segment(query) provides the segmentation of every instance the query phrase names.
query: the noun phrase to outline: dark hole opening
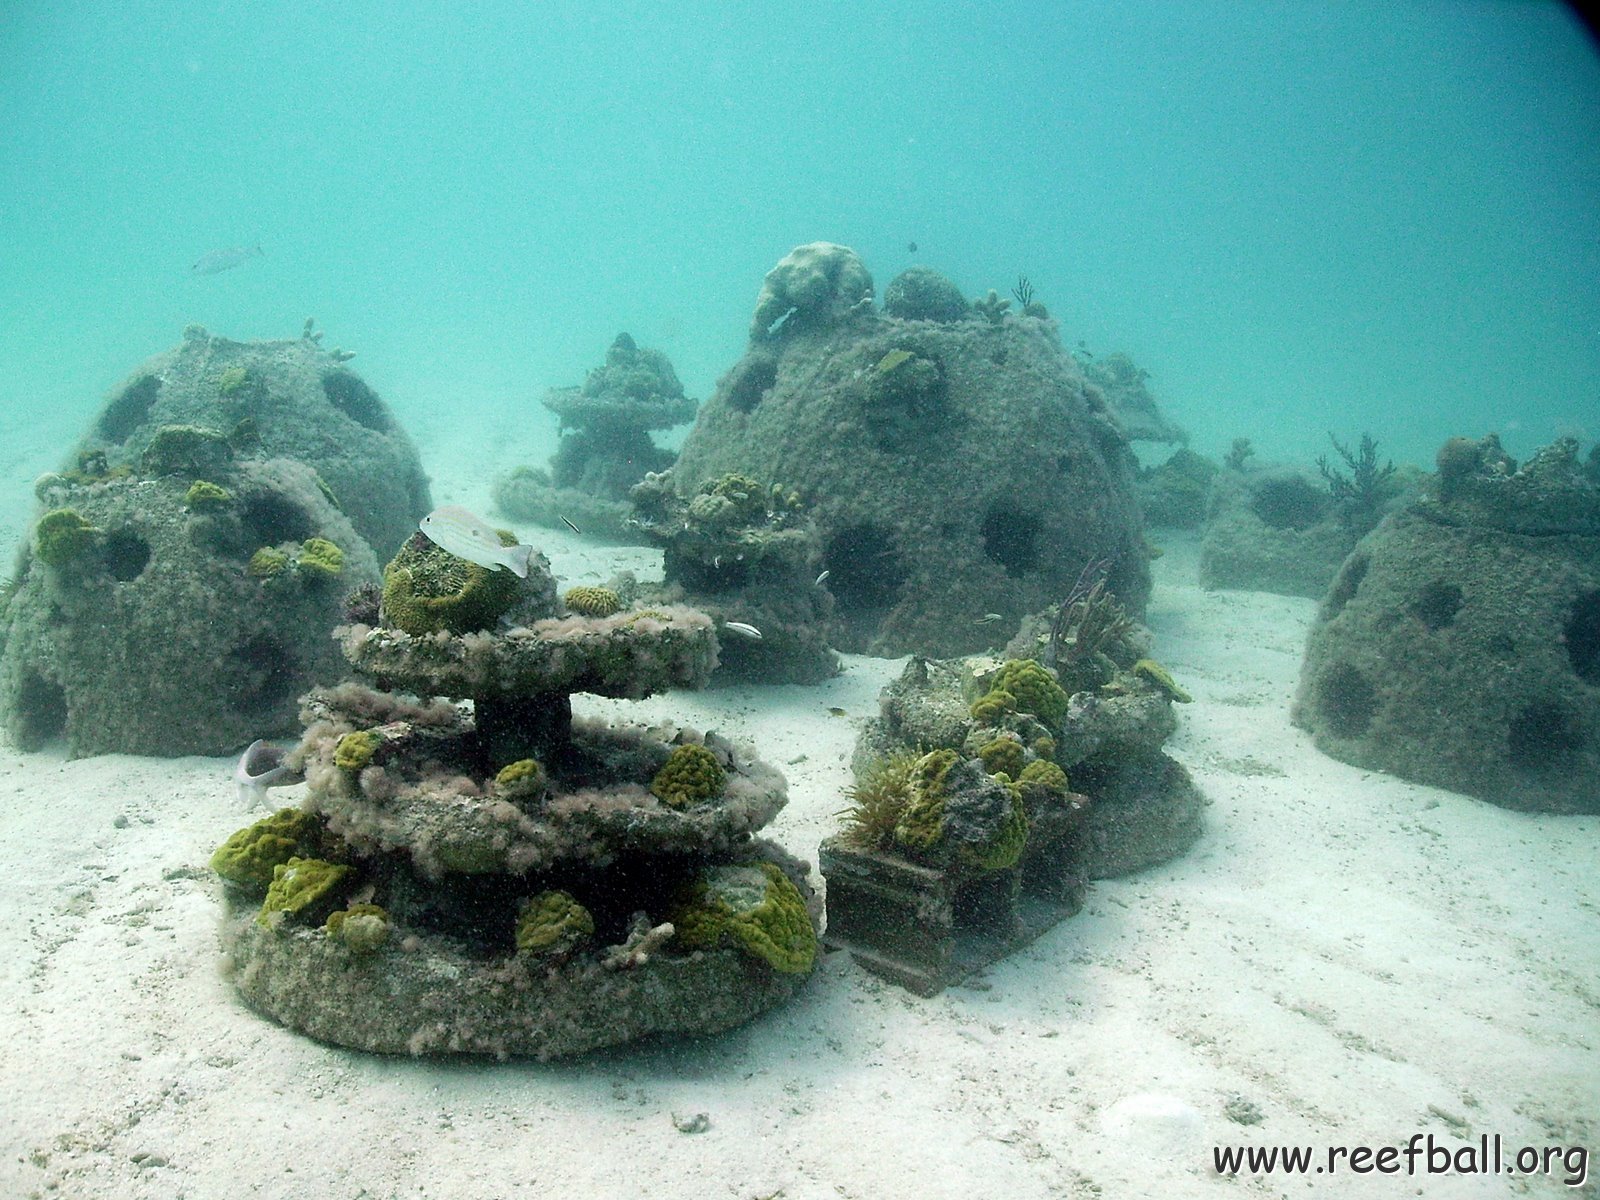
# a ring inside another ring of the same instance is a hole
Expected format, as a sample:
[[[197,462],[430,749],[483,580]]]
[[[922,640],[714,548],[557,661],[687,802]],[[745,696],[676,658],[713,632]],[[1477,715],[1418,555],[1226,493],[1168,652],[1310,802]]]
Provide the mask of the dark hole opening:
[[[366,428],[381,432],[388,432],[391,422],[382,402],[375,392],[352,372],[340,370],[327,373],[322,378],[322,385],[328,399],[335,407]]]
[[[138,577],[148,564],[151,554],[149,543],[139,534],[131,529],[124,528],[111,532],[106,538],[103,549],[103,557],[108,573],[116,580],[129,581]]]
[[[131,383],[109,405],[98,421],[98,431],[108,441],[123,443],[146,421],[161,387],[161,380],[155,376],[147,375]]]
[[[303,541],[314,533],[314,527],[310,518],[300,506],[282,495],[274,492],[256,492],[247,497],[241,510],[241,522],[250,546],[255,547],[275,545],[287,541]]]
[[[1352,554],[1343,564],[1324,604],[1323,620],[1329,620],[1338,615],[1355,596],[1370,566],[1370,560],[1366,554]]]
[[[1033,515],[1009,510],[991,510],[982,522],[981,531],[985,556],[998,563],[1011,575],[1020,575],[1036,568],[1038,560],[1037,542],[1040,529],[1040,520]]]
[[[1535,702],[1525,706],[1512,721],[1508,731],[1508,759],[1515,768],[1527,771],[1547,770],[1564,766],[1583,742],[1575,716],[1562,707],[1550,702]]]
[[[1271,528],[1299,530],[1313,525],[1326,514],[1330,501],[1328,495],[1299,476],[1280,476],[1261,481],[1255,488],[1249,505],[1257,517]]]
[[[759,355],[747,359],[734,367],[728,382],[728,402],[731,408],[741,412],[750,412],[759,404],[769,390],[775,385],[777,378],[777,360],[765,355]]]
[[[24,673],[17,692],[13,731],[18,748],[31,751],[39,749],[64,733],[68,717],[68,707],[64,689],[30,669]]]
[[[1424,586],[1410,607],[1410,611],[1429,631],[1437,631],[1451,624],[1464,603],[1463,591],[1455,585],[1435,580]]]
[[[883,609],[894,605],[905,582],[905,571],[891,537],[879,527],[865,525],[842,530],[829,541],[824,562],[829,571],[828,585],[842,614]]]
[[[250,639],[233,649],[223,676],[232,682],[226,689],[226,701],[238,713],[268,715],[294,697],[300,685],[299,670],[291,648],[265,635]]]
[[[1583,681],[1600,687],[1600,591],[1591,591],[1578,597],[1563,631],[1568,655],[1574,671]]]
[[[1345,664],[1335,664],[1322,674],[1317,688],[1318,708],[1330,732],[1340,737],[1359,737],[1367,732],[1376,708],[1376,694],[1372,685],[1354,668]]]

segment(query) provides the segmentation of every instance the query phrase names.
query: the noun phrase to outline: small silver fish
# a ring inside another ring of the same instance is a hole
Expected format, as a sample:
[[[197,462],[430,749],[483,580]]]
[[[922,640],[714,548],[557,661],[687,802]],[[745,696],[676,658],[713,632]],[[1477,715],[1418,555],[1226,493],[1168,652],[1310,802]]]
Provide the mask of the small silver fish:
[[[989,613],[974,621],[974,624],[979,625],[990,624],[1004,619],[1002,614],[996,613]]]
[[[530,558],[535,550],[530,544],[503,545],[497,532],[483,520],[465,508],[452,504],[437,508],[422,518],[418,528],[431,540],[447,552],[486,568],[502,567],[522,578],[527,578]]]
[[[752,625],[744,622],[734,621],[728,621],[723,623],[724,628],[755,640],[762,640],[762,635],[758,629]]]
[[[299,773],[283,763],[287,751],[282,748],[270,745],[262,739],[257,739],[246,748],[236,766],[234,775],[239,801],[248,809],[264,803],[267,788],[291,785],[302,781]]]
[[[211,275],[237,267],[252,258],[262,256],[263,252],[259,244],[251,247],[235,247],[213,250],[204,255],[191,266],[191,275]]]
[[[823,570],[816,578],[813,585],[820,587],[829,577],[831,573],[829,570]]]

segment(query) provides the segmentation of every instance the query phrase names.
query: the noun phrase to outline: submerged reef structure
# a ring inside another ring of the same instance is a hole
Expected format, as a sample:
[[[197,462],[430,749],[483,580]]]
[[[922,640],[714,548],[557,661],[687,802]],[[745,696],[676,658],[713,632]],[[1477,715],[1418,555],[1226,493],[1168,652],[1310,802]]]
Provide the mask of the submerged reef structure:
[[[798,248],[770,271],[758,299],[746,352],[703,405],[674,468],[675,485],[687,499],[705,485],[732,474],[780,482],[799,496],[817,532],[835,608],[829,640],[841,649],[879,654],[959,654],[986,646],[990,630],[976,622],[993,612],[1012,622],[1059,597],[1088,558],[1108,558],[1115,590],[1135,612],[1142,611],[1149,587],[1148,564],[1132,482],[1135,465],[1124,430],[1061,343],[1049,316],[957,305],[925,269],[914,285],[891,289],[892,306],[876,310],[870,273],[852,250],[828,242]]]
[[[1095,356],[1081,349],[1074,355],[1089,382],[1099,389],[1104,402],[1114,413],[1119,425],[1130,440],[1185,445],[1188,441],[1188,434],[1164,415],[1148,387],[1149,372],[1137,366],[1127,353],[1117,352]]]
[[[1378,466],[1376,440],[1364,433],[1355,452],[1329,435],[1343,467],[1322,456],[1313,469],[1250,464],[1247,439],[1235,443],[1235,464],[1214,473],[1206,506],[1199,569],[1201,585],[1209,589],[1253,590],[1320,599],[1341,564],[1360,538],[1415,490],[1420,472],[1397,473],[1392,464]]]
[[[566,1056],[655,1034],[706,1034],[732,1027],[790,997],[814,966],[820,910],[802,863],[755,835],[786,803],[783,775],[711,732],[623,726],[572,715],[574,693],[635,700],[672,687],[703,687],[716,661],[716,636],[706,615],[684,607],[616,609],[594,588],[573,590],[561,602],[543,557],[535,554],[526,583],[502,571],[515,593],[448,628],[418,628],[410,600],[377,626],[345,626],[340,645],[361,679],[313,691],[304,702],[305,736],[287,761],[304,770],[308,788],[304,810],[285,810],[233,835],[211,860],[227,887],[223,938],[234,984],[252,1007],[320,1041],[379,1053]],[[406,595],[455,595],[462,589],[412,549],[386,573],[410,577]]]
[[[1474,796],[1514,810],[1600,813],[1600,485],[1580,464],[1577,441],[1564,438],[1542,449],[1519,468],[1492,435],[1480,441],[1454,437],[1438,451],[1437,470],[1420,493],[1361,540],[1339,570],[1309,636],[1293,716],[1323,752],[1346,762]]]
[[[628,490],[650,473],[669,469],[676,454],[653,443],[650,433],[693,421],[697,402],[687,396],[667,357],[660,351],[640,347],[623,331],[608,349],[605,362],[590,371],[582,387],[551,389],[542,403],[560,418],[561,441],[548,469],[523,466],[496,480],[493,491],[496,506],[509,517],[557,529],[567,520],[589,536],[627,542],[642,540],[629,522]]]
[[[823,841],[819,856],[828,889],[828,944],[848,950],[863,965],[921,994],[932,994],[1019,947],[1080,908],[1087,880],[1121,875],[1181,855],[1199,837],[1205,800],[1183,767],[1160,749],[1177,726],[1171,705],[1190,699],[1161,666],[1142,654],[1144,644],[1129,624],[1081,655],[1096,658],[1092,669],[1049,668],[1035,658],[929,660],[915,657],[881,698],[881,715],[857,740],[855,780],[841,833]],[[1011,649],[1043,646],[1040,635],[1019,634]]]
[[[822,555],[820,538],[798,494],[738,474],[705,482],[691,498],[677,494],[670,471],[651,475],[633,489],[637,525],[664,549],[664,584],[641,591],[642,601],[689,604],[708,613],[723,631],[717,678],[774,683],[814,683],[839,673],[839,660],[825,639],[835,603],[819,566]]]
[[[379,579],[374,540],[392,552],[428,506],[428,486],[414,448],[381,400],[346,365],[348,355],[323,350],[312,331],[295,340],[238,344],[191,326],[181,346],[143,364],[103,407],[67,468],[41,477],[35,487],[41,508],[16,566],[14,591],[0,616],[0,714],[15,744],[29,750],[64,736],[70,753],[221,754],[266,735],[295,728],[298,697],[313,680],[338,670],[340,660],[329,634],[343,619],[344,596]]]

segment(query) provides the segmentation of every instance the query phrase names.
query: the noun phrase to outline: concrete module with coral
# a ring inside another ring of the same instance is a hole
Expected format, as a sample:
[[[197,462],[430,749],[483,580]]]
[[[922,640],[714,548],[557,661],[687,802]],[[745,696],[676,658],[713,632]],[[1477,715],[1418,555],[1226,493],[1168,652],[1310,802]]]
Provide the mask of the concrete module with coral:
[[[822,842],[820,863],[828,883],[829,943],[849,950],[863,965],[923,994],[931,994],[1023,944],[1079,909],[1087,880],[1124,874],[1181,855],[1199,837],[1205,800],[1183,767],[1160,749],[1177,725],[1171,706],[1190,697],[1146,652],[1148,639],[1123,614],[1115,625],[1098,626],[1082,617],[1115,604],[1094,591],[1094,602],[1069,609],[1064,621],[1044,612],[1022,627],[1004,659],[976,657],[940,661],[915,657],[881,698],[881,714],[857,739],[856,782],[842,832]]]
[[[1012,622],[1062,596],[1087,561],[1108,559],[1116,593],[1141,612],[1149,589],[1148,559],[1132,485],[1134,462],[1126,435],[1104,399],[1061,346],[1055,323],[1037,305],[1009,314],[1005,303],[957,304],[924,273],[915,289],[892,286],[893,308],[876,309],[871,275],[853,250],[818,242],[797,249],[769,272],[756,305],[747,350],[703,405],[673,471],[684,497],[727,475],[745,475],[798,495],[816,529],[835,609],[829,640],[841,649],[885,655],[963,653],[984,647],[989,637],[975,621],[992,612]]]
[[[63,736],[71,753],[218,754],[295,725],[298,695],[313,681],[337,672],[340,658],[328,635],[344,618],[343,600],[353,590],[378,583],[377,544],[389,552],[428,507],[428,488],[413,446],[382,402],[347,366],[345,357],[323,350],[313,336],[278,342],[235,343],[191,327],[181,346],[146,363],[108,400],[66,468],[42,476],[35,487],[41,508],[0,610],[0,714],[17,745],[29,749]]]
[[[1343,563],[1309,636],[1292,716],[1334,758],[1523,810],[1600,813],[1600,482],[1580,465],[1577,442],[1566,438],[1544,448],[1519,468],[1492,435],[1480,441],[1453,438],[1439,451],[1437,471],[1420,495],[1363,538]]]
[[[815,683],[839,673],[839,659],[827,642],[835,602],[821,571],[821,542],[807,508],[793,492],[735,473],[705,483],[690,497],[679,496],[670,471],[649,476],[632,490],[638,526],[663,548],[663,584],[639,589],[640,596],[653,602],[690,604],[710,614],[727,633],[721,640],[718,679],[774,683]],[[757,630],[759,637],[737,631],[745,626]]]
[[[608,541],[643,542],[632,521],[627,492],[650,472],[668,470],[675,458],[674,452],[656,445],[650,433],[691,422],[698,402],[687,396],[670,362],[661,351],[638,346],[625,331],[614,340],[603,364],[592,369],[581,387],[551,388],[542,403],[560,419],[561,440],[548,468],[523,465],[495,479],[492,489],[497,508],[511,518],[558,529],[566,519],[590,537]]]
[[[413,551],[390,566],[386,596],[403,600],[377,624],[344,628],[340,646],[362,679],[314,691],[304,705],[305,734],[290,760],[305,770],[309,797],[301,813],[281,813],[236,834],[212,861],[229,886],[223,937],[235,986],[252,1006],[297,1030],[328,1042],[376,1052],[565,1056],[654,1034],[703,1034],[734,1026],[786,999],[811,972],[821,910],[799,861],[757,835],[786,802],[783,775],[714,733],[573,719],[572,693],[637,699],[668,688],[703,686],[716,662],[716,636],[706,615],[680,606],[620,609],[592,593],[561,602],[542,556],[535,555],[529,575],[485,608],[480,588],[471,608],[476,628],[440,627],[440,611],[415,602],[473,594],[470,574],[442,570]]]

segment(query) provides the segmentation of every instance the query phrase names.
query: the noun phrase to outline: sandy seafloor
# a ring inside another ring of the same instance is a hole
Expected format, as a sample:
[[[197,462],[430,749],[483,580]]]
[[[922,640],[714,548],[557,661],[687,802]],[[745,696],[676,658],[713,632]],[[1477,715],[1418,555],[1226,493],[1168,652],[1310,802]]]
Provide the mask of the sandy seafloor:
[[[1387,1146],[1426,1132],[1448,1145],[1499,1133],[1507,1145],[1600,1145],[1600,818],[1526,816],[1326,759],[1287,720],[1311,601],[1198,589],[1194,538],[1162,534],[1150,620],[1159,654],[1194,696],[1170,745],[1211,798],[1204,838],[1180,861],[1092,887],[1085,911],[967,985],[921,1000],[829,955],[794,1002],[725,1037],[612,1051],[565,1063],[384,1059],[323,1047],[260,1018],[237,1001],[218,967],[219,884],[205,866],[214,846],[250,819],[233,794],[230,760],[0,754],[0,1198],[572,1198],[904,1200],[1333,1195],[1455,1197],[1573,1194],[1552,1178],[1356,1176],[1221,1178],[1211,1171],[1212,1144]],[[612,706],[644,720],[663,714],[747,740],[789,776],[790,803],[768,832],[808,861],[835,822],[857,725],[903,663],[855,657],[826,686],[713,690]],[[528,529],[565,584],[601,581],[619,566],[658,571],[652,555]],[[439,470],[449,445],[432,444],[435,499],[487,508],[481,461]],[[681,1133],[673,1119],[707,1114],[705,1132]]]

